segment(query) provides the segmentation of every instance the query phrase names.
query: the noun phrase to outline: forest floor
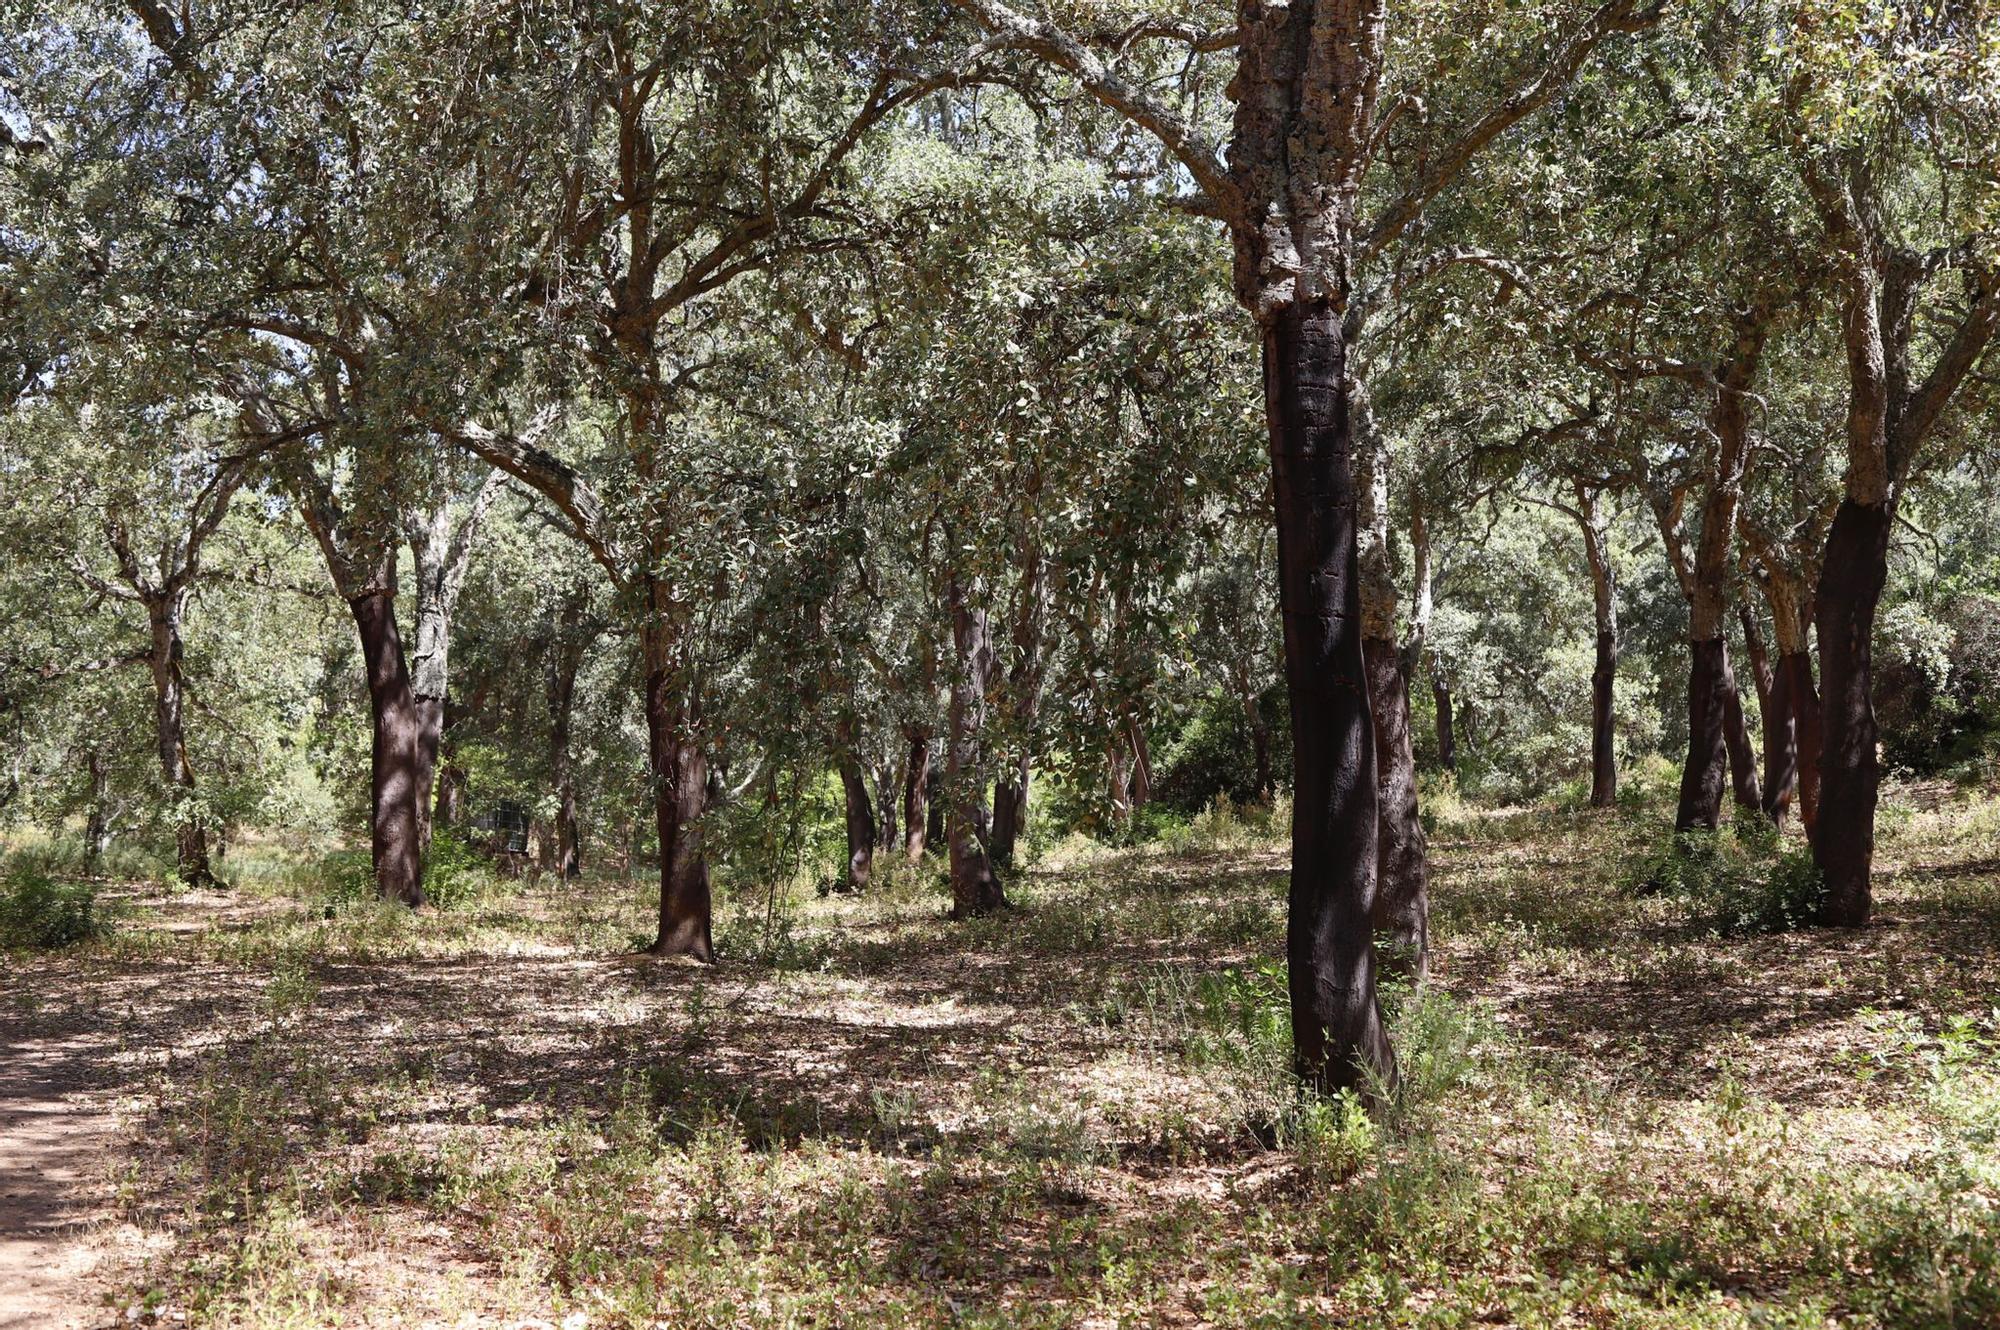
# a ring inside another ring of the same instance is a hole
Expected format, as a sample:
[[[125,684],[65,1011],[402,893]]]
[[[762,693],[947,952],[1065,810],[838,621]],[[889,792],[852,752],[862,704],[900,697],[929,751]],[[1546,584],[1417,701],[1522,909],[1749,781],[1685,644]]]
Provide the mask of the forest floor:
[[[8,957],[0,974],[1,1327],[150,1323],[243,1326],[1745,1326],[2000,1325],[2000,800],[1946,788],[1892,789],[1881,823],[1879,917],[1867,930],[1729,935],[1699,898],[1636,892],[1663,810],[1537,812],[1436,805],[1434,985],[1390,998],[1406,1093],[1386,1122],[1299,1100],[1284,1087],[1283,854],[1273,830],[1207,815],[1163,845],[1116,851],[1077,840],[1050,847],[1009,886],[1018,908],[969,925],[948,924],[935,878],[903,870],[865,898],[725,899],[713,968],[632,958],[648,919],[643,883],[494,883],[447,910],[412,915],[263,874],[228,896],[132,893],[110,938],[56,957]]]

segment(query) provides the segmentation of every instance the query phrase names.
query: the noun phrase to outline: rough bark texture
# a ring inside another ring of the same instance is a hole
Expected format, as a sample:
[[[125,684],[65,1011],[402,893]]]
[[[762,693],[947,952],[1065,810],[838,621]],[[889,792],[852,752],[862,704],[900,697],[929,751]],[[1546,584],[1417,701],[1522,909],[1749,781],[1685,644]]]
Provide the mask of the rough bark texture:
[[[1770,310],[1758,305],[1737,314],[1734,343],[1718,365],[1708,426],[1717,443],[1701,511],[1701,527],[1691,560],[1675,565],[1689,603],[1690,672],[1689,681],[1690,735],[1688,762],[1714,763],[1714,770],[1684,771],[1676,828],[1718,825],[1720,784],[1725,763],[1737,805],[1761,813],[1754,757],[1724,642],[1730,555],[1737,537],[1737,517],[1749,452],[1748,392],[1755,378],[1770,323]],[[1678,510],[1672,523],[1661,518],[1663,538],[1678,544]],[[1721,747],[1709,745],[1706,732],[1711,725],[1720,727]],[[1710,808],[1706,791],[1717,789],[1717,807]],[[1711,717],[1702,709],[1713,706],[1718,712]]]
[[[1810,837],[1817,813],[1819,730],[1819,706],[1809,646],[1810,617],[1805,608],[1808,597],[1805,577],[1782,560],[1769,542],[1760,545],[1758,578],[1770,610],[1777,653],[1765,723],[1765,812],[1781,825],[1795,799],[1802,824]]]
[[[1873,823],[1879,788],[1878,731],[1870,693],[1871,640],[1876,610],[1886,578],[1886,559],[1893,514],[1888,503],[1862,504],[1843,498],[1829,535],[1816,601],[1822,684],[1818,806],[1812,845],[1815,860],[1826,881],[1821,921],[1837,926],[1861,926],[1870,914]]]
[[[373,723],[371,776],[372,812],[372,850],[378,889],[383,897],[416,906],[424,903],[417,798],[423,762],[421,727],[406,668],[391,593],[377,590],[349,600],[357,627],[366,668]]]
[[[897,810],[900,785],[892,760],[878,764],[875,774],[875,805],[877,813],[878,852],[887,854],[896,848],[901,838],[901,828]]]
[[[1294,742],[1294,809],[1287,948],[1297,1072],[1310,1084],[1326,1089],[1366,1089],[1371,1078],[1393,1081],[1394,1061],[1377,1002],[1372,918],[1376,888],[1378,817],[1373,728],[1362,652],[1355,504],[1342,328],[1339,315],[1328,302],[1290,304],[1265,323],[1262,349],[1277,525],[1280,600]]]
[[[1238,667],[1233,674],[1235,688],[1252,746],[1256,801],[1267,806],[1275,799],[1276,788],[1272,757],[1270,728],[1264,717],[1259,696],[1248,669]]]
[[[965,588],[955,577],[947,588],[955,651],[950,697],[946,781],[949,803],[946,828],[953,899],[952,918],[964,919],[989,913],[1008,904],[979,832],[986,815],[981,803],[983,788],[978,772],[987,693],[991,680],[993,653],[986,611],[971,602]]]

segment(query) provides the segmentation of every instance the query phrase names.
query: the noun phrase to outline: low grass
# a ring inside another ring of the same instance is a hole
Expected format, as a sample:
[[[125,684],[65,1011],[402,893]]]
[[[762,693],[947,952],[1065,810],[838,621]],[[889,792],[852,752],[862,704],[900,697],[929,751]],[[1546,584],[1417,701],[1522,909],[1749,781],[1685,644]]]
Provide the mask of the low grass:
[[[1281,827],[1216,809],[1148,847],[1055,843],[1009,884],[1015,911],[953,926],[933,868],[894,866],[861,898],[725,892],[717,921],[722,962],[703,969],[632,958],[651,913],[644,882],[467,881],[446,908],[414,914],[375,905],[320,865],[249,874],[229,904],[142,895],[110,936],[46,957],[8,980],[21,1030],[92,1038],[132,1113],[123,1213],[137,1237],[119,1298],[133,1313],[242,1327],[549,1323],[597,1326],[1994,1326],[2000,1316],[2000,805],[1976,792],[1899,787],[1883,824],[1878,924],[1855,932],[1724,927],[1701,891],[1635,892],[1633,868],[1660,850],[1664,809],[1641,799],[1610,813],[1442,806],[1434,823],[1434,982],[1385,995],[1405,1088],[1386,1115],[1300,1096],[1287,1077]]]

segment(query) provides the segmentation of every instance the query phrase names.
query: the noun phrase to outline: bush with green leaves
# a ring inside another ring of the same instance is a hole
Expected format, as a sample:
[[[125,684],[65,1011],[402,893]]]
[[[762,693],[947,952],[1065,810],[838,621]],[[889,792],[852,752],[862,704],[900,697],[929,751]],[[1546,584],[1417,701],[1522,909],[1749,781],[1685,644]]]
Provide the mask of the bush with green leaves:
[[[95,886],[88,882],[61,882],[49,872],[47,866],[28,856],[18,856],[0,872],[0,945],[47,950],[68,948],[104,935],[108,928],[97,908]]]
[[[424,894],[429,903],[441,910],[459,909],[474,903],[483,897],[492,884],[492,872],[488,861],[460,836],[438,827],[434,832],[424,866]]]
[[[1677,833],[1642,856],[1634,880],[1639,890],[1683,898],[1692,906],[1691,920],[1726,936],[1791,931],[1811,925],[1817,915],[1824,892],[1824,881],[1808,850],[1785,848],[1773,825],[1760,819],[1746,819],[1726,830]]]

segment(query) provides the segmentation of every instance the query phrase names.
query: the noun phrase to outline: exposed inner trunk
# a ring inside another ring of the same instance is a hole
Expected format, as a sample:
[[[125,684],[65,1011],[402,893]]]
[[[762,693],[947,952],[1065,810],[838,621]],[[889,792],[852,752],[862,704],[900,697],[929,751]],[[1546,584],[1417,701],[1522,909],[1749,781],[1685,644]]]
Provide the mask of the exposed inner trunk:
[[[1825,879],[1822,923],[1855,927],[1866,923],[1870,909],[1874,819],[1879,787],[1878,732],[1870,694],[1871,640],[1877,608],[1886,577],[1887,550],[1893,515],[1891,503],[1862,504],[1843,498],[1828,537],[1816,601],[1822,687],[1818,805],[1812,837],[1813,856]]]
[[[373,722],[371,778],[372,820],[371,846],[379,895],[415,906],[423,904],[418,797],[424,766],[421,726],[406,667],[394,610],[394,596],[378,589],[353,598],[348,602],[358,630],[367,675]]]
[[[1322,1091],[1394,1083],[1395,1064],[1377,1002],[1372,917],[1375,898],[1377,818],[1373,731],[1361,645],[1356,529],[1344,343],[1340,317],[1330,302],[1285,303],[1264,321],[1262,349],[1279,563],[1279,588],[1294,744],[1294,821],[1288,912],[1288,969],[1297,1073]]]

